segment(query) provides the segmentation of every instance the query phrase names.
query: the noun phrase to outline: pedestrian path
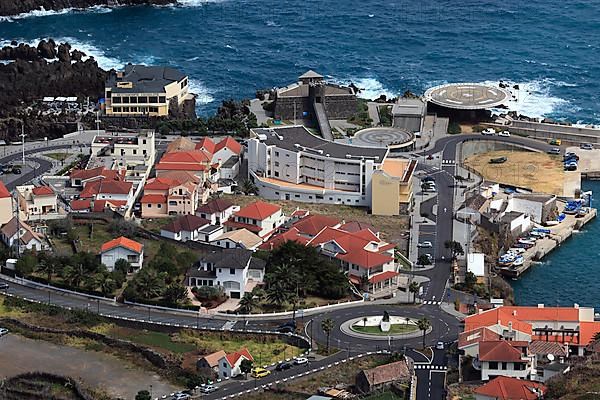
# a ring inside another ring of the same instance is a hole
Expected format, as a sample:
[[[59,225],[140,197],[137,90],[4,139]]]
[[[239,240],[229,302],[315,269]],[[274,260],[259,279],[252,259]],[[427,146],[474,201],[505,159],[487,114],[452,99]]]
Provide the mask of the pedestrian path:
[[[437,365],[426,364],[414,363],[414,368],[417,369],[425,369],[436,370],[445,371],[449,368],[447,366]]]
[[[442,162],[443,165],[452,165],[456,164],[456,161],[453,159],[443,159]]]
[[[441,301],[436,301],[426,300],[428,301],[423,301],[422,304],[425,305],[440,305],[441,303]]]
[[[235,325],[237,321],[226,321],[222,328],[224,330],[231,330]]]

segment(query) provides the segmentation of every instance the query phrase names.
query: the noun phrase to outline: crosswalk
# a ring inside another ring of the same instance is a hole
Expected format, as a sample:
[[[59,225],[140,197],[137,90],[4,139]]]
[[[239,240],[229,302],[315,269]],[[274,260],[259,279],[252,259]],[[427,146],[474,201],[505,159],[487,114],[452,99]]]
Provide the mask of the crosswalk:
[[[415,369],[424,369],[437,370],[441,370],[445,371],[449,368],[446,366],[437,365],[425,364],[421,364],[415,363],[414,366]]]
[[[445,165],[453,165],[455,164],[455,160],[449,159],[444,159],[443,161],[442,159],[442,164]]]
[[[423,303],[421,304],[428,305],[440,305],[441,303],[441,301],[434,301],[426,300],[428,301],[423,301]]]
[[[237,321],[226,321],[222,327],[223,330],[232,330],[235,325]]]

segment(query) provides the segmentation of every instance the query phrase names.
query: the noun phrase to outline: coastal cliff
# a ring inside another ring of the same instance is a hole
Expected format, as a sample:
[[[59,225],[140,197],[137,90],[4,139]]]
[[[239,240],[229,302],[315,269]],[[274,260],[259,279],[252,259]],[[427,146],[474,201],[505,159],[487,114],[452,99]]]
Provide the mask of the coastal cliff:
[[[178,0],[2,0],[0,3],[0,16],[11,16],[42,9],[47,10],[54,10],[56,11],[69,8],[83,9],[96,6],[117,6],[140,5],[163,5],[174,4]]]

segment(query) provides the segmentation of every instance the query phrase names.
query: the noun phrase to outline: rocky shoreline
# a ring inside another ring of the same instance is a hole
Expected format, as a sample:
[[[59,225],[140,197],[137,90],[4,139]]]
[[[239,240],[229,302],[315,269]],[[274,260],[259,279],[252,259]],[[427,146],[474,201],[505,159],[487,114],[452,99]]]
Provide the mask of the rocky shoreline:
[[[0,16],[13,16],[39,10],[50,10],[59,11],[65,9],[84,9],[97,6],[105,6],[109,7],[118,6],[149,5],[167,5],[177,3],[177,0],[4,0],[0,2]]]

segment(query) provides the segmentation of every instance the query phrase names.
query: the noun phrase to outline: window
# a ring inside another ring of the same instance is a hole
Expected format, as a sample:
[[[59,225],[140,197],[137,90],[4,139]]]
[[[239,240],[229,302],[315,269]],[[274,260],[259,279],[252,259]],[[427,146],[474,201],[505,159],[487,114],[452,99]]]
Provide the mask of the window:
[[[138,101],[137,102],[137,97],[132,96],[131,98],[130,96],[130,103],[137,103]]]
[[[507,362],[502,362],[501,364],[501,368],[502,370],[506,370],[507,368]]]
[[[275,157],[279,157],[279,152],[277,151],[275,151]]]
[[[160,96],[159,99],[159,103],[166,103],[166,97],[164,96]]]
[[[231,275],[235,275],[235,268],[230,268],[230,273]]]
[[[296,198],[300,198],[300,195],[296,194],[293,196]]]
[[[158,209],[162,208],[162,204],[157,204],[157,208],[160,208]]]
[[[123,98],[122,96],[122,103],[129,103],[129,97],[124,96]]]
[[[155,96],[150,96],[149,99],[149,103],[156,103],[158,102],[158,98]]]
[[[147,103],[148,101],[148,97],[144,96],[140,96],[142,97],[138,97],[138,103]]]
[[[277,171],[275,171],[274,174],[275,177],[279,177],[279,172]]]
[[[136,155],[137,154],[137,150],[135,149],[133,149],[133,155]]]
[[[157,113],[158,111],[158,107],[149,107],[149,112]]]
[[[113,99],[112,97],[112,102],[115,104],[120,104],[122,102],[121,99],[122,101],[121,97],[114,97]]]
[[[275,166],[278,167],[279,167],[279,162],[277,161],[275,161]]]
[[[148,208],[152,208],[152,204],[148,204],[147,206]]]
[[[489,362],[489,369],[498,369],[498,362],[492,361],[493,362]]]

